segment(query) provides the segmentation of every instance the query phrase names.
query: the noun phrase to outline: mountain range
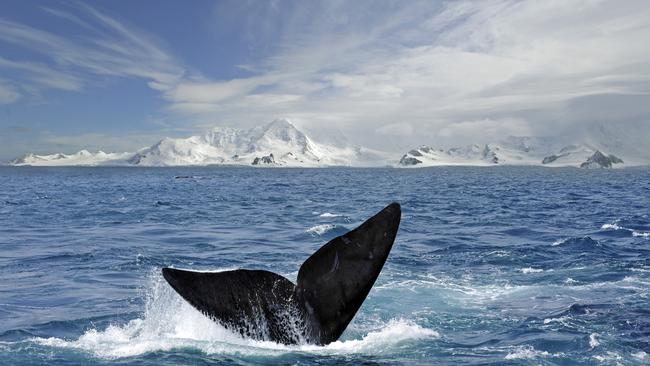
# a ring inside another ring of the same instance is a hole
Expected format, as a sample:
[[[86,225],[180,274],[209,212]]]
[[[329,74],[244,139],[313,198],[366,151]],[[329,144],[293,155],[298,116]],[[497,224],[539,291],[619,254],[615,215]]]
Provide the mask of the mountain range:
[[[185,138],[164,138],[155,144],[132,153],[107,153],[100,151],[94,153],[84,150],[68,155],[60,153],[49,155],[38,155],[30,153],[9,162],[10,165],[58,166],[81,165],[167,166],[238,165],[301,167],[352,166],[383,166],[389,157],[385,153],[353,145],[337,146],[315,142],[287,120],[275,120],[267,124],[246,130],[223,127],[216,127],[202,135]]]
[[[608,168],[621,166],[640,165],[636,160],[627,165],[622,158],[615,155],[603,152],[598,146],[583,143],[561,146],[554,138],[516,137],[511,136],[498,143],[490,143],[482,145],[474,144],[446,149],[435,148],[428,146],[421,146],[404,154],[398,164],[402,166],[416,166],[420,167],[429,166],[452,165],[486,166],[497,165],[537,165],[555,167]]]
[[[49,155],[38,155],[30,153],[10,161],[10,165],[54,166],[97,165],[128,166],[193,166],[216,165],[245,165],[275,167],[318,167],[341,166],[374,167],[386,166],[405,167],[419,167],[449,165],[487,166],[500,165],[534,165],[554,167],[570,166],[586,168],[606,168],[648,164],[647,157],[640,156],[638,152],[644,150],[634,146],[627,146],[621,139],[603,128],[598,131],[598,138],[570,144],[562,144],[557,137],[508,137],[498,143],[474,144],[444,149],[427,146],[420,146],[405,153],[399,159],[397,155],[348,144],[332,144],[316,142],[287,120],[282,119],[249,129],[237,129],[217,126],[204,134],[185,138],[165,138],[153,145],[134,152],[109,153],[98,151],[94,153],[84,150],[71,154],[58,153]]]

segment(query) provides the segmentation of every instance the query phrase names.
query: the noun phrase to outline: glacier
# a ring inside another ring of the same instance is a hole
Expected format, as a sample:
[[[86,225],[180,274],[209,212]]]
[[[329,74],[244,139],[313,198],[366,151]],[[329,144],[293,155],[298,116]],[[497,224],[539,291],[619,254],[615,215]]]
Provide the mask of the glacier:
[[[194,166],[217,165],[246,165],[282,167],[306,167],[357,166],[372,167],[385,165],[389,157],[386,153],[354,145],[337,146],[315,142],[286,119],[277,119],[267,124],[249,129],[237,129],[225,127],[216,127],[202,135],[185,138],[164,138],[152,146],[143,148],[135,152],[107,153],[100,151],[94,153],[84,150],[71,154],[38,155],[30,153],[9,162],[10,165],[53,166],[73,166],[77,165],[88,166],[106,165],[131,166]]]
[[[614,154],[606,153],[599,147],[593,144],[586,143],[572,144],[561,146],[559,139],[548,137],[519,137],[509,136],[503,141],[496,143],[489,143],[481,145],[473,144],[461,147],[453,147],[448,149],[436,148],[424,145],[411,150],[404,154],[399,161],[399,165],[405,167],[447,166],[452,165],[479,166],[510,165],[517,165],[557,167],[605,168],[645,165],[641,160],[634,160],[628,163]]]
[[[441,148],[424,145],[410,150],[401,156],[347,143],[328,143],[316,142],[286,119],[277,119],[266,124],[248,129],[238,129],[226,127],[215,127],[203,134],[186,138],[164,138],[153,145],[134,152],[107,153],[102,151],[92,152],[84,150],[71,154],[38,155],[30,153],[10,161],[8,165],[21,166],[142,166],[146,167],[232,165],[263,167],[332,167],[337,166],[360,167],[422,167],[455,165],[474,166],[515,165],[558,167],[614,168],[649,164],[650,157],[646,149],[637,147],[627,136],[615,133],[601,126],[592,135],[583,137],[578,143],[568,143],[559,137],[531,137],[509,136],[498,142]]]

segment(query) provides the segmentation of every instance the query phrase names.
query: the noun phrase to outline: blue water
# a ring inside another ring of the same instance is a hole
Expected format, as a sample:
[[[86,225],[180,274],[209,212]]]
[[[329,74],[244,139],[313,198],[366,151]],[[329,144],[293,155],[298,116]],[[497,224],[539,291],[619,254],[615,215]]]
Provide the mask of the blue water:
[[[325,169],[177,168],[1,168],[0,173],[0,363],[11,365],[135,364],[140,365],[217,364],[573,364],[649,364],[650,356],[650,169],[628,169],[608,171],[534,168]],[[403,215],[395,246],[373,290],[340,341],[325,347],[307,345],[287,346],[242,339],[202,316],[171,290],[158,273],[163,266],[208,270],[254,268],[271,270],[294,280],[301,263],[326,241],[354,227],[393,200],[402,203]]]

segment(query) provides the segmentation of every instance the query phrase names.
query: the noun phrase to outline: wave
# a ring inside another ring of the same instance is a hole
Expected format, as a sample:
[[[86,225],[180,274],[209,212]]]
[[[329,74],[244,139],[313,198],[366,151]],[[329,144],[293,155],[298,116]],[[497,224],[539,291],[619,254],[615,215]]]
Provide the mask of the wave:
[[[514,351],[510,352],[505,356],[505,360],[531,360],[541,358],[545,358],[550,356],[555,357],[559,357],[563,355],[562,353],[556,354],[552,354],[546,351],[540,351],[531,346],[519,346]]]
[[[540,273],[544,271],[543,269],[528,267],[527,268],[523,268],[518,271],[522,272],[524,274],[536,273]]]
[[[562,317],[551,318],[547,318],[543,319],[543,324],[546,325],[554,323],[558,323],[566,326],[570,320],[570,317],[568,316],[560,316]]]
[[[630,233],[634,237],[641,237],[650,239],[650,232],[644,232],[629,228],[619,225],[620,220],[616,220],[611,223],[606,223],[601,226],[601,230],[610,231],[622,231]]]
[[[617,221],[614,222],[601,225],[601,230],[615,230],[626,229],[620,226],[619,226]]]
[[[435,339],[440,336],[436,331],[422,327],[409,320],[401,319],[394,319],[382,324],[379,328],[369,332],[360,339],[342,340],[323,346],[303,344],[299,345],[285,345],[267,341],[259,341],[245,338],[230,331],[207,317],[189,305],[167,285],[160,275],[152,274],[143,317],[134,319],[123,325],[112,324],[102,330],[93,328],[88,330],[76,340],[68,340],[54,337],[50,338],[32,338],[31,341],[44,346],[82,350],[100,358],[111,359],[136,356],[146,353],[176,349],[194,349],[209,354],[222,354],[240,356],[275,356],[295,352],[305,352],[321,354],[338,354],[359,353],[376,354],[397,351],[406,343],[426,339]]]
[[[508,282],[490,283],[482,283],[478,280],[457,278],[432,274],[418,275],[416,279],[396,279],[375,285],[374,290],[379,291],[406,291],[424,296],[434,296],[449,302],[462,303],[465,308],[483,308],[486,304],[497,302],[517,303],[521,301],[526,301],[532,296],[551,294],[557,298],[562,298],[568,305],[577,299],[588,299],[592,291],[625,290],[629,292],[629,296],[635,298],[639,296],[643,298],[650,295],[648,291],[650,282],[641,276],[627,276],[623,278],[610,281],[592,282],[586,283],[570,279],[564,281],[560,283],[542,283],[520,284]],[[578,267],[573,270],[582,270],[583,268]]]
[[[619,353],[611,351],[607,351],[605,354],[597,355],[593,356],[593,358],[602,363],[606,362],[612,364],[620,364],[623,359],[623,358]]]
[[[342,217],[344,215],[339,214],[335,214],[327,212],[320,214],[319,217],[330,218],[338,217]]]
[[[559,239],[555,241],[550,245],[554,246],[558,246],[563,244],[567,242],[570,238],[565,238],[563,239]]]
[[[330,224],[320,224],[322,225],[317,225],[310,228],[305,231],[307,233],[318,235],[322,235],[330,231],[336,227],[336,225]]]

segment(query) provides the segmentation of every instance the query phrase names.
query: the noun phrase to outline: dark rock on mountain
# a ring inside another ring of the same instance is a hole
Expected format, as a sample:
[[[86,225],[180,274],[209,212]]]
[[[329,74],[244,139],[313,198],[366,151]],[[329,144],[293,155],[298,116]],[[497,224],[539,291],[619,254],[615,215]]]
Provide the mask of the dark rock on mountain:
[[[610,155],[606,155],[597,150],[593,155],[588,158],[585,162],[580,165],[581,168],[612,168],[612,164],[623,163],[623,160],[611,154]]]
[[[272,153],[266,156],[258,157],[257,157],[253,160],[252,165],[271,164],[275,164],[275,162],[273,154]]]
[[[416,158],[406,155],[405,155],[400,159],[399,164],[405,166],[411,166],[419,164],[423,163],[422,162]]]

